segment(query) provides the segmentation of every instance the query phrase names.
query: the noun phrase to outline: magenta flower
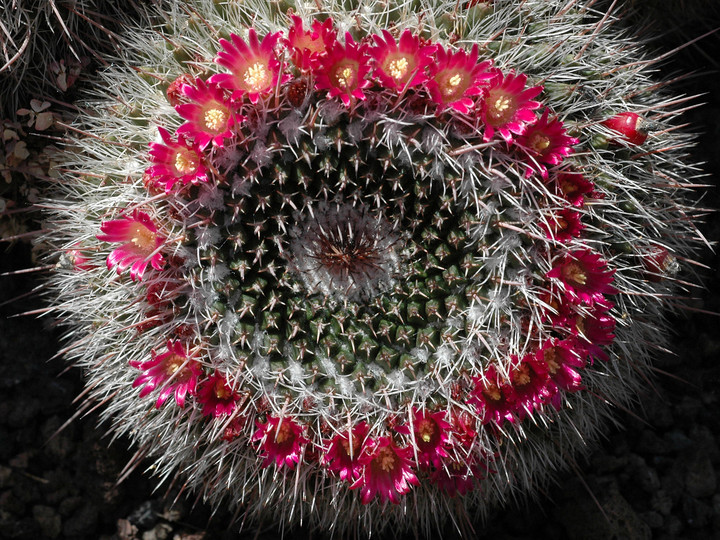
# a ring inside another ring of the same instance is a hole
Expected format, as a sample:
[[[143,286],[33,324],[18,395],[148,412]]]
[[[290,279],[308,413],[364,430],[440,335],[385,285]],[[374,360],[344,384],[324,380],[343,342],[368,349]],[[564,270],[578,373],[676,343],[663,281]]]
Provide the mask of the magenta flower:
[[[492,421],[500,425],[504,419],[511,422],[515,421],[513,414],[517,397],[513,388],[507,381],[502,381],[494,365],[490,364],[482,376],[474,378],[475,387],[471,395],[470,403],[475,406],[483,424]]]
[[[597,358],[603,361],[608,361],[608,355],[603,351],[602,346],[610,345],[615,340],[614,332],[616,321],[614,317],[608,314],[613,305],[609,302],[607,303],[597,303],[592,306],[589,315],[578,314],[575,320],[575,331],[580,340],[579,344],[587,353],[591,358]]]
[[[492,64],[492,60],[486,60],[478,64],[478,47],[476,43],[469,53],[462,49],[453,53],[445,50],[442,46],[438,45],[436,51],[436,62],[430,66],[430,73],[427,87],[434,102],[438,105],[440,110],[449,107],[461,113],[466,113],[475,105],[471,97],[482,93],[481,83],[495,75],[488,70]]]
[[[361,502],[366,505],[377,495],[382,503],[388,500],[395,504],[400,502],[399,496],[408,493],[413,485],[420,485],[411,465],[413,449],[409,447],[397,447],[390,437],[385,436],[368,442],[364,447],[360,456],[361,474],[349,488],[354,489],[361,488]]]
[[[433,54],[437,46],[422,44],[419,36],[413,36],[411,30],[407,29],[402,33],[398,44],[387,29],[382,31],[383,37],[375,34],[373,37],[377,45],[369,50],[370,55],[375,59],[376,65],[375,74],[386,87],[398,91],[422,84],[428,80],[426,69],[433,61]]]
[[[235,34],[230,35],[231,41],[220,39],[219,41],[224,50],[218,52],[215,62],[230,70],[231,73],[214,74],[208,81],[232,92],[231,99],[236,100],[246,94],[253,104],[257,103],[260,96],[268,94],[277,84],[281,66],[274,49],[281,36],[281,32],[267,34],[260,44],[255,30],[251,28],[248,36],[249,44]]]
[[[430,474],[430,479],[451,498],[459,495],[464,496],[475,488],[475,479],[480,477],[479,472],[476,466],[468,466],[467,464],[454,461],[443,463]]]
[[[233,136],[232,128],[242,120],[226,97],[222,89],[215,86],[206,84],[203,80],[198,78],[195,82],[195,86],[187,85],[182,86],[182,93],[193,102],[177,105],[175,108],[179,115],[188,121],[177,129],[177,134],[185,134],[193,140],[195,144],[200,150],[204,150],[211,141],[214,146],[223,147],[224,139]]]
[[[562,122],[556,117],[548,119],[549,110],[545,109],[542,115],[535,123],[528,126],[524,134],[518,138],[517,142],[528,154],[531,162],[526,171],[526,176],[530,176],[535,170],[545,179],[549,178],[546,165],[559,165],[572,151],[572,146],[578,143],[578,139],[568,136]]]
[[[415,410],[413,420],[414,438],[416,447],[418,464],[422,466],[431,466],[440,467],[442,458],[449,457],[445,447],[449,442],[449,433],[452,426],[445,419],[445,412],[442,411],[433,413],[426,411]]]
[[[174,141],[167,130],[161,127],[157,127],[164,144],[156,143],[150,143],[150,154],[153,165],[148,168],[146,172],[150,175],[155,183],[164,185],[165,192],[169,193],[175,184],[179,182],[183,185],[196,184],[207,181],[206,168],[203,161],[202,152],[199,146],[190,142],[183,136],[179,136],[178,141]]]
[[[159,251],[165,239],[157,233],[157,228],[148,214],[135,210],[131,217],[125,216],[117,220],[105,221],[101,222],[101,230],[103,234],[97,235],[98,240],[108,242],[119,242],[123,244],[111,252],[107,259],[108,269],[116,268],[119,274],[129,267],[132,281],[140,281],[149,263],[155,270],[162,270],[165,263],[163,256]]]
[[[317,66],[320,59],[326,55],[328,50],[336,41],[336,32],[333,27],[333,19],[328,17],[323,23],[314,19],[310,30],[305,30],[302,19],[296,15],[292,15],[293,26],[289,28],[288,37],[285,44],[292,49],[292,62],[302,71],[306,71]]]
[[[366,77],[370,70],[369,58],[367,54],[365,45],[356,43],[350,34],[346,33],[345,46],[338,43],[331,47],[326,57],[322,58],[319,63],[316,74],[316,90],[328,89],[328,98],[339,97],[346,107],[350,106],[352,98],[364,100],[365,96],[363,89],[369,87],[371,83]]]
[[[289,417],[277,418],[268,413],[267,420],[264,424],[256,421],[257,429],[252,438],[253,441],[260,441],[260,449],[264,458],[263,467],[267,467],[274,462],[278,467],[286,466],[292,470],[300,459],[303,447],[308,441],[302,434],[303,428]]]
[[[512,134],[520,135],[524,133],[527,125],[535,121],[536,117],[533,111],[539,107],[541,103],[531,100],[542,91],[543,86],[537,86],[526,89],[527,76],[523,74],[516,75],[512,72],[504,77],[500,70],[493,70],[493,75],[489,82],[480,105],[480,117],[485,125],[483,138],[485,142],[491,140],[496,131],[508,144],[514,140]]]
[[[513,368],[510,374],[510,381],[512,385],[515,396],[515,408],[521,418],[535,409],[540,406],[548,395],[546,385],[548,378],[548,370],[547,365],[540,361],[533,355],[527,355]]]
[[[198,361],[188,356],[185,348],[180,341],[174,342],[169,339],[167,345],[168,351],[159,355],[152,351],[152,360],[144,362],[131,361],[130,366],[144,371],[133,383],[133,387],[144,386],[139,394],[141,398],[149,394],[157,388],[161,390],[154,407],[159,408],[172,393],[178,406],[183,407],[187,396],[194,395],[198,378],[202,371]]]
[[[547,217],[547,222],[541,223],[541,227],[545,230],[548,238],[564,243],[576,237],[579,237],[584,227],[578,212],[568,208],[561,210]]]
[[[598,255],[588,250],[577,250],[565,255],[561,262],[552,268],[545,276],[556,279],[562,283],[565,293],[570,301],[576,303],[584,303],[590,305],[594,303],[604,301],[604,294],[614,294],[618,292],[611,284],[615,270],[609,271],[606,262]]]
[[[548,379],[549,401],[558,411],[561,407],[561,396],[560,391],[569,392],[576,392],[582,388],[581,377],[577,370],[584,367],[585,363],[584,357],[584,351],[575,338],[569,338],[561,341],[556,338],[552,338],[543,344],[541,348],[536,352],[536,356],[539,361],[544,362],[547,367]]]
[[[576,207],[583,207],[585,200],[585,196],[593,197],[594,184],[585,178],[581,173],[566,171],[562,171],[557,173],[553,180],[557,190],[558,194],[565,198],[570,204]]]
[[[201,404],[203,415],[217,417],[232,414],[236,408],[241,396],[229,386],[226,376],[216,370],[210,377],[200,384],[197,394],[197,402]]]
[[[360,457],[369,429],[368,425],[363,421],[344,432],[338,433],[331,440],[323,461],[327,464],[328,470],[338,474],[342,480],[346,480],[352,482],[360,477],[362,469],[360,462]]]

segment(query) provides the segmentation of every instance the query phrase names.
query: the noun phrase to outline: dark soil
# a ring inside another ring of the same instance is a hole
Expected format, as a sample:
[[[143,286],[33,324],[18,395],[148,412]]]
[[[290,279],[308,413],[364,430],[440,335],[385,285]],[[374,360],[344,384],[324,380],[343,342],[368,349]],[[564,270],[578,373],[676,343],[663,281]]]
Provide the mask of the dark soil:
[[[25,539],[59,538],[98,539],[225,539],[255,537],[226,530],[231,517],[221,512],[211,518],[210,508],[181,496],[173,506],[174,493],[155,492],[152,476],[142,474],[142,464],[120,484],[116,482],[132,454],[123,438],[110,444],[94,413],[74,419],[58,432],[79,410],[73,400],[83,391],[81,372],[66,369],[62,360],[54,357],[60,348],[59,333],[49,318],[12,315],[44,307],[34,290],[41,282],[33,273],[0,277],[0,538]],[[618,411],[623,429],[614,429],[586,460],[582,459],[536,502],[528,502],[503,510],[478,531],[478,536],[496,539],[699,539],[720,538],[720,317],[705,312],[720,313],[720,258],[707,249],[702,261],[709,269],[704,272],[709,292],[699,292],[690,309],[672,319],[674,353],[656,358],[657,371],[636,413]],[[676,87],[677,93],[704,93],[705,107],[686,113],[692,129],[702,132],[696,158],[707,163],[710,184],[720,177],[720,79],[717,62],[720,39],[712,36],[678,53],[663,71],[668,76],[676,71],[699,70],[699,74]],[[32,266],[28,245],[0,246],[0,273]],[[657,41],[658,47],[668,49],[713,27],[712,20],[694,26],[692,21]],[[702,229],[710,241],[720,240],[720,217],[711,213]],[[718,189],[705,197],[703,206],[720,208]],[[303,530],[286,536],[308,538]],[[260,537],[273,538],[279,535],[270,531]]]

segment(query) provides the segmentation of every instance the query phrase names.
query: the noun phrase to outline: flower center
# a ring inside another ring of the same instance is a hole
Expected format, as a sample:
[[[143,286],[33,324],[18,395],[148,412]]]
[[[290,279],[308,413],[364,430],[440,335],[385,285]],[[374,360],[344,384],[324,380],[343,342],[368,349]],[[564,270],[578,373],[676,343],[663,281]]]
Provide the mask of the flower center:
[[[281,423],[277,430],[275,439],[276,443],[282,444],[283,443],[292,440],[294,435],[290,426],[286,423]]]
[[[530,370],[528,364],[523,364],[515,370],[513,376],[513,380],[517,386],[525,386],[531,382]]]
[[[269,70],[267,69],[266,65],[260,62],[256,62],[245,70],[243,77],[244,82],[247,86],[248,90],[255,92],[259,92],[266,89],[270,84],[271,79]]]
[[[439,85],[443,98],[447,101],[460,98],[462,94],[466,89],[466,85],[464,83],[464,78],[462,74],[457,72],[451,74],[447,74],[444,78],[444,82]]]
[[[181,150],[176,153],[175,158],[175,168],[179,174],[180,173],[184,175],[191,174],[196,171],[198,164],[198,155],[192,151]]]
[[[353,457],[357,457],[359,450],[360,445],[360,441],[357,436],[353,436],[352,441],[352,455],[351,452],[350,442],[348,438],[341,439],[341,443],[346,453],[350,458],[351,454]]]
[[[515,106],[513,98],[509,95],[502,91],[492,89],[489,93],[486,101],[487,105],[487,113],[488,121],[491,125],[498,126],[503,125],[510,122],[515,112]]]
[[[418,433],[422,441],[426,443],[430,443],[436,430],[435,427],[435,422],[428,419],[423,419],[418,426]]]
[[[498,386],[494,384],[490,385],[483,390],[483,394],[487,397],[492,401],[497,402],[501,400],[502,395],[500,390]]]
[[[227,111],[217,108],[211,108],[206,111],[204,115],[204,122],[207,129],[212,132],[220,132],[226,127],[229,116]]]
[[[182,367],[186,360],[186,358],[176,354],[173,354],[167,358],[164,362],[164,367],[166,375],[171,376],[174,374]]]
[[[548,367],[548,370],[551,375],[555,375],[560,367],[559,363],[557,361],[557,355],[555,347],[549,347],[543,352],[543,357]]]
[[[375,460],[378,465],[384,472],[388,472],[392,471],[395,467],[396,457],[394,453],[387,447],[384,447],[379,450]]]
[[[335,73],[335,79],[338,86],[344,89],[347,89],[354,85],[356,74],[355,76],[355,71],[351,66],[346,65],[338,67]]]
[[[533,133],[529,140],[529,145],[532,150],[541,155],[550,145],[550,139],[545,134],[541,133]]]
[[[386,71],[390,74],[392,78],[399,82],[403,80],[408,73],[409,63],[406,57],[400,57],[402,58],[397,58],[390,61],[387,67]]]
[[[573,282],[580,285],[586,285],[587,281],[587,275],[582,267],[578,263],[572,262],[564,266],[562,274],[569,281]]]
[[[142,252],[149,255],[156,247],[156,234],[141,223],[133,222],[130,233],[130,242]]]
[[[216,397],[220,400],[227,400],[231,395],[230,391],[222,380],[218,380],[215,384],[215,393]]]

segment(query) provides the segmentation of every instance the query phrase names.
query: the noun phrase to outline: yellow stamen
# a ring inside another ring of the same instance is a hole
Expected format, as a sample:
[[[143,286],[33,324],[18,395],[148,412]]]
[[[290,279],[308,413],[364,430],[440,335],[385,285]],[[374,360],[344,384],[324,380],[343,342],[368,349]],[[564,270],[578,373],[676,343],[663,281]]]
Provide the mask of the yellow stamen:
[[[529,367],[525,364],[523,364],[513,373],[513,379],[516,385],[520,386],[524,386],[530,383],[531,379]]]
[[[293,437],[293,434],[291,429],[287,423],[282,423],[277,431],[275,441],[278,443],[282,443]]]
[[[130,242],[143,252],[150,253],[156,249],[156,234],[148,228],[140,223],[133,223],[130,233]]]
[[[395,462],[396,458],[394,453],[388,448],[384,447],[379,450],[376,458],[375,458],[377,462],[379,462],[380,467],[383,471],[388,472],[392,471],[395,467]]]
[[[435,427],[434,422],[424,419],[419,423],[418,428],[418,432],[420,436],[420,439],[426,443],[429,443],[432,439],[435,431]]]
[[[224,130],[227,126],[227,121],[229,117],[228,112],[225,110],[214,108],[206,111],[204,117],[205,127],[212,132],[219,132]]]
[[[244,81],[250,91],[259,92],[268,88],[271,81],[271,75],[265,64],[257,62],[246,69],[243,76]]]
[[[541,153],[545,150],[550,146],[550,139],[546,136],[540,133],[534,133],[530,139],[529,144],[532,149],[538,153]]]
[[[186,151],[177,151],[175,158],[175,167],[178,172],[182,174],[191,174],[197,169],[198,163],[198,157],[194,152]]]
[[[223,400],[230,398],[231,392],[227,388],[223,381],[220,380],[215,383],[215,394],[218,399]]]
[[[349,88],[354,81],[354,74],[353,70],[349,67],[345,67],[340,70],[336,73],[336,80],[339,86],[346,89]]]
[[[550,347],[544,350],[543,357],[548,367],[548,372],[552,375],[556,374],[560,367],[556,359],[557,354],[555,347]]]
[[[394,80],[398,81],[402,80],[406,75],[408,71],[409,64],[408,60],[404,57],[392,60],[389,64],[387,70]]]
[[[586,285],[587,281],[587,275],[579,264],[575,263],[570,263],[563,268],[563,274],[566,279],[581,285]]]
[[[514,102],[511,96],[499,90],[489,91],[489,94],[487,100],[488,107],[487,111],[488,119],[494,125],[502,125],[510,121],[515,112]]]
[[[176,354],[174,354],[165,359],[164,364],[165,372],[168,376],[172,376],[174,374],[179,370],[186,360],[187,359]]]

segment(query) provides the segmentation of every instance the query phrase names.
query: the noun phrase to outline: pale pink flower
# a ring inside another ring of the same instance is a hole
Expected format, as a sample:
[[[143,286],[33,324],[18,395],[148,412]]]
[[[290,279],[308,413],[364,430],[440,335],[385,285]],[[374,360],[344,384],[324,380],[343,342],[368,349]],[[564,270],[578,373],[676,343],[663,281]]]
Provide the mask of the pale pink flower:
[[[192,357],[188,357],[185,347],[182,343],[169,340],[167,344],[168,349],[165,353],[157,354],[151,351],[152,359],[145,362],[130,361],[131,366],[144,372],[133,381],[133,387],[143,386],[140,395],[141,399],[159,387],[160,391],[154,407],[159,408],[172,393],[178,406],[183,407],[187,396],[194,395],[198,378],[202,371],[198,361]]]
[[[480,103],[480,117],[484,124],[484,141],[490,141],[496,132],[509,144],[513,141],[513,134],[519,135],[525,132],[526,126],[537,119],[533,110],[539,107],[541,103],[531,100],[542,91],[543,86],[536,86],[526,89],[527,76],[523,74],[516,75],[512,73],[505,75],[496,68],[483,93],[483,98]]]
[[[158,234],[157,228],[148,214],[135,210],[131,216],[124,216],[119,219],[101,222],[101,234],[96,237],[101,241],[122,243],[122,245],[114,249],[107,258],[107,265],[109,269],[117,268],[117,273],[121,273],[129,267],[131,279],[135,281],[141,280],[149,263],[155,270],[162,270],[166,261],[160,251],[164,238]]]
[[[436,46],[423,44],[418,36],[413,36],[411,30],[407,29],[402,33],[398,43],[387,30],[382,30],[383,36],[375,35],[373,37],[377,45],[369,49],[369,53],[375,60],[376,69],[374,74],[378,77],[385,87],[398,91],[422,84],[428,80],[427,68],[433,61],[433,56]]]
[[[235,111],[233,105],[225,96],[223,90],[213,85],[206,84],[203,80],[198,78],[194,86],[186,85],[181,86],[182,92],[191,102],[178,105],[175,108],[179,115],[188,121],[177,129],[178,134],[186,135],[194,140],[195,145],[203,150],[211,143],[217,147],[223,147],[225,139],[233,136],[232,128],[237,124],[242,121],[242,117]]]
[[[461,113],[467,113],[474,105],[472,97],[481,94],[483,81],[492,77],[493,73],[487,70],[492,66],[492,61],[488,60],[478,63],[478,47],[476,43],[468,54],[463,48],[455,52],[446,51],[442,46],[438,45],[436,51],[436,60],[430,67],[429,79],[426,84],[433,100],[441,110],[449,107]]]
[[[179,135],[178,141],[174,141],[167,130],[161,127],[157,127],[164,144],[154,142],[150,143],[150,156],[153,164],[146,171],[155,183],[164,186],[165,192],[169,193],[176,183],[187,184],[196,184],[207,181],[207,173],[203,158],[202,151],[198,145],[188,141],[186,137]]]

